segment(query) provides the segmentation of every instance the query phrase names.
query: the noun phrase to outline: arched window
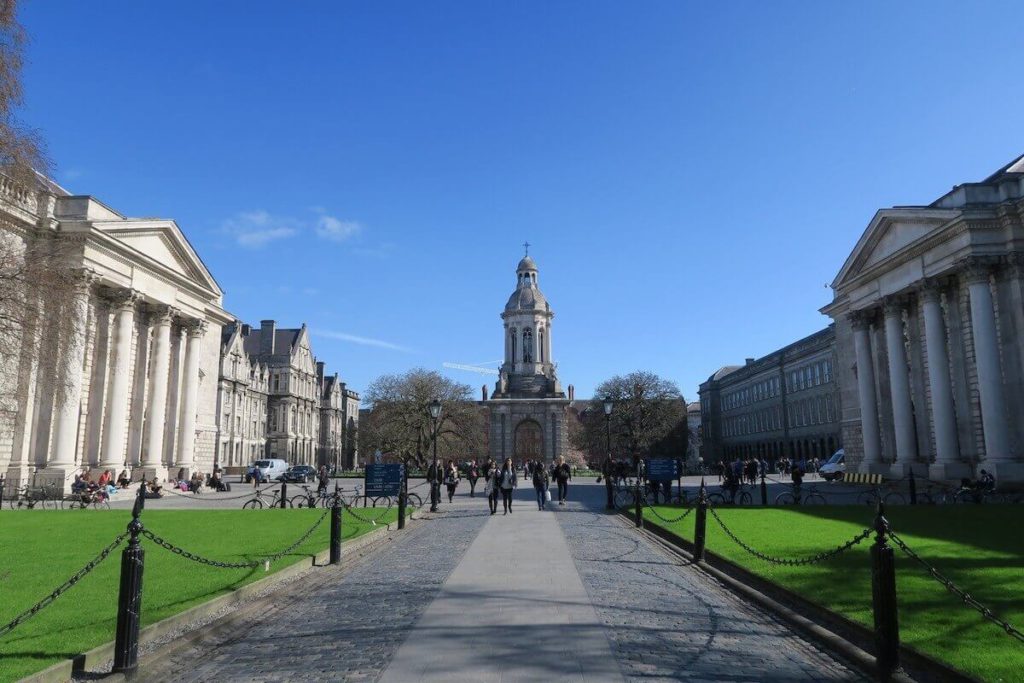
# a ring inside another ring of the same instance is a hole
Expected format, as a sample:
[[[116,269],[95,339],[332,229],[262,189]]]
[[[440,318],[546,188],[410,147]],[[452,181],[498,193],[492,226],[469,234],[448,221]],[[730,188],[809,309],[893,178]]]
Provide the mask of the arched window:
[[[514,364],[517,360],[517,340],[516,331],[514,328],[510,331],[511,351],[511,360]]]
[[[545,331],[543,328],[539,330],[539,358],[541,363],[546,362],[545,357]]]
[[[533,363],[533,338],[531,329],[528,328],[523,331],[523,362],[528,363]]]

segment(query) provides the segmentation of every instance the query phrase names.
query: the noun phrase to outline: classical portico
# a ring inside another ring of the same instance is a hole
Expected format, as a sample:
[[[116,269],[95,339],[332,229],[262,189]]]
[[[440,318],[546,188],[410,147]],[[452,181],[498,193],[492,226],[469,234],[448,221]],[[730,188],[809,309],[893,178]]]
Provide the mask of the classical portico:
[[[910,471],[937,479],[957,479],[987,468],[1001,481],[1024,481],[1024,425],[1012,407],[1024,404],[1024,285],[1021,265],[1024,261],[1024,158],[1018,159],[982,182],[960,185],[928,206],[887,209],[877,213],[833,284],[835,301],[821,310],[836,321],[839,356],[850,361],[839,365],[843,412],[842,426],[848,462],[861,470],[901,476]]]
[[[7,475],[8,490],[27,484],[69,487],[74,475],[87,468],[131,471],[134,478],[175,475],[180,469],[209,471],[213,461],[219,335],[206,332],[233,319],[221,308],[222,292],[173,221],[126,218],[89,196],[70,196],[52,186],[32,204],[37,214],[27,220],[18,207],[0,203],[9,218],[20,218],[25,224],[16,238],[28,243],[53,233],[67,249],[69,265],[78,276],[70,301],[57,303],[26,333],[21,357],[11,371],[17,380],[6,385],[16,410],[11,440],[0,443],[0,473]],[[41,353],[31,342],[32,336],[57,344],[57,353]]]
[[[567,451],[565,411],[570,403],[561,387],[551,353],[552,345],[551,327],[554,313],[539,287],[537,265],[528,254],[518,263],[516,270],[517,284],[502,313],[504,335],[504,358],[493,394],[487,403],[490,415],[490,456],[499,462],[511,456],[515,461],[540,460],[551,462]]]

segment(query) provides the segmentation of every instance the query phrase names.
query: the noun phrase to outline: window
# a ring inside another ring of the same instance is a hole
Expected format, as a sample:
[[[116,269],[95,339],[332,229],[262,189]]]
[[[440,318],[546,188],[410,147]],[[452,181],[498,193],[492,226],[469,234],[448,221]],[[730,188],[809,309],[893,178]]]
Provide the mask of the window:
[[[827,383],[832,381],[832,368],[831,361],[827,360],[824,363],[824,381]]]

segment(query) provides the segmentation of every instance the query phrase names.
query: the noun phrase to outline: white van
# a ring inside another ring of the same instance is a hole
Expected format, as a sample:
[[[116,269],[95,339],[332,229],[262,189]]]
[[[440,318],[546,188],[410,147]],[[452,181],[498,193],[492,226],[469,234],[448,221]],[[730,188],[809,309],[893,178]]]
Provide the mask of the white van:
[[[253,470],[259,470],[261,481],[275,481],[288,470],[288,465],[286,461],[282,459],[265,459],[255,461],[253,465]]]
[[[838,449],[829,459],[825,464],[821,465],[818,471],[821,477],[827,481],[843,479],[845,472],[845,454],[844,449]]]

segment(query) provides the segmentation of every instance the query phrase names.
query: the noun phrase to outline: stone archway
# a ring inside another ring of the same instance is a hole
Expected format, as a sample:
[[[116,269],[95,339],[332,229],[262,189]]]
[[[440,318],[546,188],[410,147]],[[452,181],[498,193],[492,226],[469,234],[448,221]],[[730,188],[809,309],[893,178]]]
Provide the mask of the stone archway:
[[[518,464],[528,460],[539,460],[543,458],[543,431],[540,424],[534,420],[526,419],[517,425],[514,434],[514,460]]]

